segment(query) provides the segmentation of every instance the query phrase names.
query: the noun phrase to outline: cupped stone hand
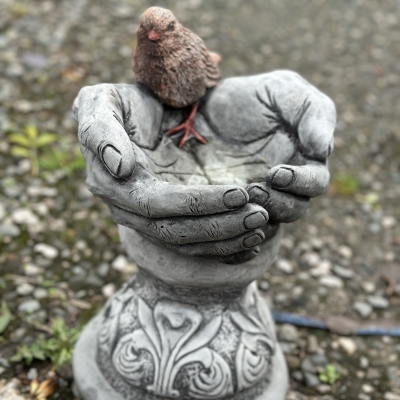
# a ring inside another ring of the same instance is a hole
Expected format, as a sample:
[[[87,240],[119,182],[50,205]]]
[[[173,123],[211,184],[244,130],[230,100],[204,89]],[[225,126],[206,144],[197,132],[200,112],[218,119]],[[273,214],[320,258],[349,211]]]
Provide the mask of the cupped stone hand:
[[[326,161],[333,147],[333,135],[336,119],[335,108],[331,100],[296,74],[288,71],[278,71],[256,76],[225,79],[209,94],[200,107],[195,122],[196,129],[207,139],[207,145],[201,145],[193,139],[180,150],[176,145],[178,137],[167,137],[164,133],[182,120],[182,111],[162,106],[143,86],[102,84],[82,89],[74,103],[74,113],[79,122],[79,136],[82,151],[87,164],[87,184],[90,190],[108,204],[113,218],[117,223],[135,229],[145,236],[185,255],[218,257],[224,263],[238,263],[248,261],[259,253],[259,244],[273,235],[279,222],[290,222],[301,218],[308,209],[310,198],[322,194],[327,188],[329,177]]]

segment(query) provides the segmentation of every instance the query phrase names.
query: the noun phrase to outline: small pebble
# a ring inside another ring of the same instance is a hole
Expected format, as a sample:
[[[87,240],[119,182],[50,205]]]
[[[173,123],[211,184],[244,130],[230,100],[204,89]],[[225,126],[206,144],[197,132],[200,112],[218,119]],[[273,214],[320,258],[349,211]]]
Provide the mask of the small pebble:
[[[38,288],[34,291],[33,296],[38,300],[43,299],[48,297],[48,291],[46,289],[42,288]]]
[[[4,369],[8,369],[10,366],[10,365],[9,361],[5,358],[0,357],[0,366],[4,368]]]
[[[102,287],[102,293],[104,296],[104,297],[108,298],[112,297],[115,293],[116,292],[116,288],[114,284],[112,283],[110,283]]]
[[[304,375],[304,380],[307,387],[312,388],[318,386],[320,383],[320,381],[317,375],[314,374],[309,372],[303,373]]]
[[[313,365],[319,367],[325,367],[328,363],[328,359],[326,355],[324,354],[314,354],[310,356],[310,359]]]
[[[36,225],[40,222],[39,219],[36,214],[35,214],[29,209],[22,208],[14,211],[11,216],[14,222],[21,225],[26,225],[31,226]]]
[[[384,396],[384,400],[400,400],[400,394],[396,394],[392,392],[385,392]]]
[[[32,368],[28,371],[27,376],[27,378],[28,380],[32,380],[36,378],[38,375],[37,369],[36,368]]]
[[[395,217],[391,216],[384,216],[381,221],[382,226],[386,229],[388,229],[392,228],[396,225],[397,221]]]
[[[345,350],[348,355],[350,355],[354,354],[357,349],[357,347],[356,343],[352,338],[344,337],[340,337],[338,340],[339,345]]]
[[[101,263],[97,268],[97,273],[99,276],[104,278],[105,277],[108,275],[110,269],[110,265],[107,263]]]
[[[311,354],[313,354],[318,353],[321,349],[319,346],[318,341],[316,336],[311,334],[307,338],[307,352]]]
[[[117,270],[118,271],[123,271],[128,263],[128,261],[126,257],[122,255],[118,255],[114,260],[111,265],[113,269]]]
[[[4,207],[4,205],[0,203],[0,221],[3,220],[6,215],[5,205]]]
[[[286,274],[293,274],[294,270],[292,263],[289,260],[285,259],[278,259],[276,263],[276,265],[278,269]]]
[[[341,278],[348,279],[352,278],[354,275],[354,271],[353,271],[350,269],[337,265],[336,264],[333,268],[333,272],[338,276]]]
[[[261,280],[260,282],[259,280],[258,286],[260,290],[265,291],[269,291],[267,290],[271,287],[270,286],[269,282],[265,280]]]
[[[360,364],[359,362],[360,367],[364,369],[368,368],[369,364],[369,360],[365,356],[361,356],[363,357],[360,357]]]
[[[288,324],[285,324],[281,325],[278,332],[278,336],[279,340],[289,342],[296,342],[298,339],[298,332],[296,327],[292,325]]]
[[[18,311],[22,313],[32,313],[37,311],[41,308],[40,304],[37,300],[33,299],[29,299],[21,303],[18,307]]]
[[[308,252],[304,254],[303,255],[301,258],[302,261],[310,267],[316,267],[317,265],[320,261],[320,257],[318,253],[312,252]]]
[[[310,270],[310,274],[314,277],[326,276],[326,275],[330,274],[332,266],[332,263],[328,260],[321,260],[316,266],[316,267]]]
[[[389,300],[383,297],[377,296],[368,296],[367,300],[374,308],[379,309],[385,309],[389,307]]]
[[[316,389],[320,394],[325,394],[329,393],[332,389],[330,385],[325,384],[321,384],[317,386]]]
[[[343,286],[343,282],[341,278],[334,276],[328,275],[326,276],[322,276],[319,281],[320,284],[327,287],[332,288],[342,288]]]
[[[343,245],[340,245],[337,250],[340,256],[341,256],[346,259],[351,259],[353,256],[353,252],[351,248],[347,246]]]
[[[57,257],[59,253],[58,249],[50,245],[43,243],[39,243],[34,246],[34,250],[39,253],[44,257],[48,259],[53,259]]]
[[[291,376],[292,376],[293,379],[299,382],[302,382],[304,378],[303,373],[300,371],[294,371]]]
[[[0,236],[18,237],[20,234],[20,228],[16,225],[12,223],[5,223],[5,222],[0,224]]]
[[[317,372],[317,369],[315,365],[314,365],[309,357],[305,357],[301,362],[301,369],[303,373],[308,373],[306,372],[313,373],[313,374]]]
[[[35,289],[34,286],[28,283],[23,283],[19,285],[18,286],[16,289],[17,293],[21,296],[27,296],[31,294],[34,290]]]
[[[299,369],[300,365],[300,360],[297,356],[291,355],[286,355],[286,361],[290,370],[295,370]]]
[[[24,268],[25,274],[29,276],[34,276],[38,275],[43,274],[44,270],[40,267],[36,265],[30,263],[26,263],[28,264],[25,264],[23,268]]]
[[[362,283],[362,287],[365,292],[371,294],[369,293],[374,293],[376,290],[376,286],[373,282],[369,282],[367,281]]]
[[[353,305],[353,309],[361,316],[365,318],[366,318],[372,314],[373,308],[370,304],[365,302],[359,301],[360,302],[355,302]]]
[[[375,390],[374,387],[369,384],[363,384],[361,387],[361,388],[363,392],[368,394],[371,393]]]
[[[22,327],[20,328],[18,328],[13,331],[10,336],[13,343],[19,343],[25,336],[27,332],[26,328]]]

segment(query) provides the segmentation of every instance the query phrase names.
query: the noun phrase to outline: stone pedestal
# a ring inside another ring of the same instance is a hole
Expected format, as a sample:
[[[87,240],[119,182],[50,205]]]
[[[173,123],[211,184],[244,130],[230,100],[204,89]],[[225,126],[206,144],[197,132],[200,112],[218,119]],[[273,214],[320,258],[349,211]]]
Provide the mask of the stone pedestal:
[[[288,382],[286,365],[276,340],[273,322],[265,302],[259,294],[254,280],[268,268],[277,252],[280,240],[279,230],[263,244],[260,255],[252,261],[238,265],[228,265],[203,257],[184,257],[165,248],[159,247],[133,230],[120,226],[121,239],[128,253],[139,264],[139,270],[131,280],[109,300],[101,313],[88,324],[76,346],[73,363],[75,380],[82,400],[147,400],[188,399],[285,400]]]
[[[177,145],[179,139],[164,134],[182,121],[182,110],[165,107],[142,86],[102,84],[83,89],[74,103],[74,112],[79,122],[79,135],[87,167],[87,187],[108,205],[114,221],[119,224],[121,240],[130,258],[138,264],[138,273],[108,301],[102,312],[86,328],[75,349],[73,364],[76,385],[83,400],[192,400],[199,399],[222,400],[285,400],[288,382],[285,362],[277,344],[273,325],[268,308],[259,294],[255,282],[271,264],[278,251],[280,236],[279,224],[296,221],[305,215],[311,198],[321,194],[328,188],[329,176],[326,160],[332,150],[336,113],[332,101],[294,72],[276,71],[255,76],[231,78],[222,81],[202,100],[194,121],[195,127],[208,142],[205,146],[191,140],[181,149]]]

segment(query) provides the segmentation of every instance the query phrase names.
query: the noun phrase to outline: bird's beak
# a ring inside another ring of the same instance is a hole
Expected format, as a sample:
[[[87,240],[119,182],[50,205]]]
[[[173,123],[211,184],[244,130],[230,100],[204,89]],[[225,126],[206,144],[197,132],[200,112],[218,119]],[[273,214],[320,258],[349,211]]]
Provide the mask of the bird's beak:
[[[156,30],[152,29],[148,34],[148,38],[152,41],[156,41],[160,39],[160,34],[154,31]]]

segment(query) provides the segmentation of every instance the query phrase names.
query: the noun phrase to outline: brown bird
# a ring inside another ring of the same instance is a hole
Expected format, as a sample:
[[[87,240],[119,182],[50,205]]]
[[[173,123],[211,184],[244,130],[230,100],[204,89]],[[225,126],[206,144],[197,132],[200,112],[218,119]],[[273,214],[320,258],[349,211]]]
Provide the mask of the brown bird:
[[[192,131],[198,141],[205,144],[206,140],[196,131],[193,125],[195,116],[201,99],[205,96],[207,89],[215,86],[221,78],[217,65],[221,58],[218,54],[209,52],[201,38],[181,25],[176,19],[171,11],[158,7],[150,7],[142,16],[138,31],[138,38],[136,50],[133,59],[133,68],[137,82],[146,85],[152,90],[162,103],[175,108],[183,108],[192,106],[189,116],[183,123],[167,132],[167,136],[184,130],[184,134],[180,140],[179,147],[183,146]]]

